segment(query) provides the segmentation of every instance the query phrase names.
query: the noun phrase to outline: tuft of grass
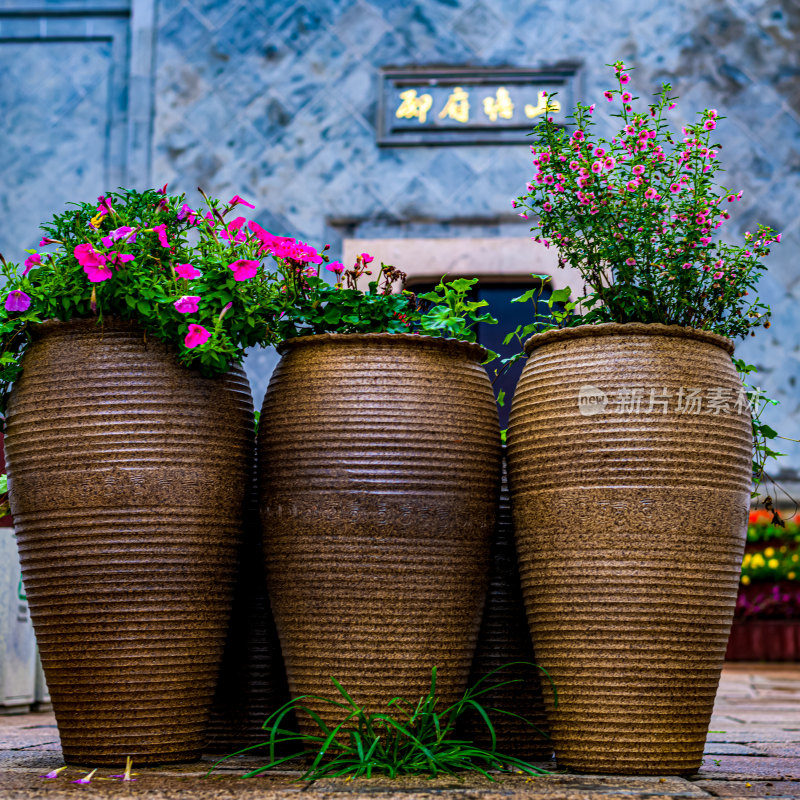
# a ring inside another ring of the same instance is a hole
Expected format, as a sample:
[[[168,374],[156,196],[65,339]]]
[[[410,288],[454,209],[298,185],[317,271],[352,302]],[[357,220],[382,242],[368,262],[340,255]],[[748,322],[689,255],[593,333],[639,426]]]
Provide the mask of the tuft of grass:
[[[464,771],[478,772],[492,781],[490,770],[535,775],[549,772],[520,759],[497,752],[497,737],[489,713],[501,713],[521,719],[531,726],[532,735],[549,736],[523,717],[508,710],[484,707],[477,698],[502,686],[522,682],[518,678],[491,685],[481,686],[489,677],[512,665],[529,662],[511,662],[486,674],[455,703],[439,711],[436,691],[437,669],[433,666],[430,689],[416,704],[397,696],[389,702],[385,713],[369,712],[357,704],[335,678],[330,678],[337,691],[336,699],[304,695],[287,702],[267,719],[263,726],[268,735],[267,741],[243,749],[216,761],[207,775],[229,758],[262,748],[268,748],[268,760],[266,764],[245,774],[244,778],[252,777],[296,759],[306,758],[311,762],[299,780],[312,782],[324,778],[415,775],[433,777],[443,774],[452,775]],[[490,732],[491,749],[483,749],[456,735],[457,721],[466,713],[478,713]],[[308,698],[321,701],[341,710],[343,717],[338,724],[330,726],[302,702]],[[294,711],[308,715],[318,727],[318,733],[304,734],[282,727],[284,719]],[[548,672],[537,665],[530,665],[539,668],[549,681],[557,704],[556,688]],[[297,749],[287,756],[287,745]]]

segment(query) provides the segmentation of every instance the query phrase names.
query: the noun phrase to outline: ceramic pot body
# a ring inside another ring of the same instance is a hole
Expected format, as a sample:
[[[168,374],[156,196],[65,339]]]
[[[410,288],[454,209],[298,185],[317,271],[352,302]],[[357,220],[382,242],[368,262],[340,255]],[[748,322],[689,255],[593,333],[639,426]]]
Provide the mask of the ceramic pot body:
[[[583,772],[629,774],[678,774],[695,772],[699,767],[734,610],[749,507],[751,448],[750,418],[730,356],[733,343],[713,334],[671,326],[607,324],[548,332],[531,338],[526,346],[529,358],[514,397],[509,430],[509,473],[522,583],[537,660],[553,675],[560,700],[556,709],[545,684],[550,728],[559,765]]]
[[[31,613],[67,763],[122,766],[129,754],[138,765],[193,760],[201,751],[230,609],[233,576],[242,520],[242,507],[252,465],[253,413],[249,384],[241,369],[213,381],[179,365],[169,347],[145,337],[133,323],[80,321],[39,325],[10,399],[5,440],[11,504]]]
[[[232,613],[210,719],[206,753],[228,754],[265,741],[266,735],[262,727],[266,719],[289,699],[284,666],[267,592],[257,488],[255,474],[246,509],[240,559],[235,585]],[[283,721],[283,727],[292,727],[291,717]]]
[[[543,735],[547,730],[546,712],[542,695],[540,672],[533,666],[536,662],[525,612],[518,569],[506,468],[504,458],[501,490],[490,560],[488,592],[470,678],[470,686],[486,676],[484,686],[492,686],[491,690],[478,699],[486,708],[496,708],[527,718],[531,726],[517,717],[496,712],[490,715],[495,732],[498,752],[531,761],[542,761],[552,757],[553,749],[551,742]],[[488,749],[491,745],[491,736],[481,717],[475,712],[468,719],[464,732],[469,739]],[[510,679],[519,682],[504,685]]]
[[[334,676],[357,702],[379,712],[396,695],[415,701],[429,690],[432,666],[439,669],[438,689],[442,704],[452,703],[466,686],[485,594],[487,563],[499,486],[501,452],[498,417],[488,377],[481,366],[482,348],[462,342],[401,334],[333,335],[304,337],[287,342],[264,401],[259,432],[260,495],[269,591],[292,694],[337,695],[329,677]],[[341,720],[328,706],[309,700],[307,704],[329,721]],[[307,719],[300,719],[301,729],[314,730]]]

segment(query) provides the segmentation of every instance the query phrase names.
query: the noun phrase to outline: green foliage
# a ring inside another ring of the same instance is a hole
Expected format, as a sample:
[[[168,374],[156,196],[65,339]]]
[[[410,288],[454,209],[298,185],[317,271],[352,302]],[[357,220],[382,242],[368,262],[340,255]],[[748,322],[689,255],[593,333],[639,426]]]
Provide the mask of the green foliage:
[[[487,312],[480,312],[481,308],[488,306],[488,301],[472,301],[469,296],[478,279],[467,279],[461,278],[445,283],[444,276],[432,291],[422,294],[418,298],[433,304],[427,311],[414,318],[418,320],[419,332],[428,335],[445,335],[471,342],[476,342],[475,325],[479,323],[497,324],[497,320]],[[491,357],[497,357],[492,352]]]
[[[631,78],[621,61],[612,65],[618,86],[603,93],[609,101],[620,98],[620,131],[610,140],[592,135],[594,105],[579,104],[571,116],[575,129],[571,134],[546,114],[535,129],[534,164],[537,172],[516,204],[535,217],[534,240],[558,248],[559,266],[570,264],[581,272],[587,293],[572,312],[542,327],[615,322],[664,323],[710,330],[733,338],[745,336],[758,326],[768,325],[769,308],[750,296],[765,266],[758,261],[781,236],[761,225],[757,234],[746,233],[744,246],[734,246],[715,239],[717,229],[730,218],[729,205],[741,199],[742,194],[714,184],[719,146],[710,139],[721,118],[714,109],[704,109],[695,123],[687,124],[680,135],[672,131],[665,116],[676,104],[666,83],[644,111],[633,111],[634,100],[627,88]]]
[[[511,711],[483,707],[477,698],[498,687],[520,682],[516,679],[489,686],[481,686],[487,678],[500,670],[493,670],[467,690],[460,700],[445,709],[437,710],[436,683],[437,669],[433,667],[429,692],[414,704],[398,696],[390,701],[385,713],[368,712],[354,701],[337,680],[331,678],[338,694],[337,699],[313,697],[337,709],[342,716],[341,722],[333,726],[329,725],[303,703],[307,695],[288,702],[268,718],[263,726],[269,736],[266,742],[239,751],[216,762],[218,764],[233,756],[263,748],[268,748],[268,764],[245,774],[245,778],[257,775],[297,758],[307,758],[312,761],[300,779],[307,781],[337,777],[420,775],[431,777],[463,771],[476,771],[492,780],[487,770],[511,771],[534,775],[546,771],[517,758],[503,755],[496,750],[496,737],[489,713],[501,713],[523,719]],[[488,751],[456,736],[458,719],[466,713],[477,713],[489,729],[492,745]],[[295,711],[312,719],[319,729],[317,734],[299,734],[282,727],[284,719]],[[287,744],[299,749],[288,755],[278,754]],[[530,722],[533,734],[538,730]],[[545,670],[539,668],[550,679]]]
[[[280,287],[268,265],[275,261],[270,255],[264,265],[260,242],[250,235],[234,236],[226,217],[238,203],[238,197],[226,204],[207,198],[205,216],[185,205],[185,198],[150,189],[143,192],[123,190],[98,197],[99,204],[71,203],[72,207],[41,226],[45,234],[40,246],[56,248],[49,252],[31,252],[24,271],[4,261],[0,267],[10,293],[0,313],[0,411],[4,412],[10,387],[20,374],[22,356],[30,341],[29,326],[48,320],[95,319],[100,326],[110,317],[139,323],[146,334],[175,345],[180,362],[209,376],[227,371],[233,363],[239,363],[249,346],[274,343],[274,320],[281,308]],[[238,280],[230,264],[242,259],[259,263],[256,276]],[[174,305],[186,296],[197,298],[198,310],[184,314]],[[193,326],[200,326],[208,335],[207,341],[198,344],[186,339]],[[190,263],[201,272],[191,279],[181,278],[175,268]],[[26,309],[8,310],[13,293],[30,301]],[[86,267],[86,247],[99,268]]]

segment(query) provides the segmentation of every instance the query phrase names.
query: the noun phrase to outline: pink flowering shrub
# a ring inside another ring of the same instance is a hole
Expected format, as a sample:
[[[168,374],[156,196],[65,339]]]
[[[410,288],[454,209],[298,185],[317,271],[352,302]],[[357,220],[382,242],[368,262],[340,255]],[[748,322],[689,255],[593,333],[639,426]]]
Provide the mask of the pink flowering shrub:
[[[709,330],[731,337],[743,337],[760,325],[768,326],[769,309],[752,295],[764,266],[760,261],[781,236],[763,225],[755,234],[747,232],[742,246],[728,244],[717,238],[742,193],[715,184],[720,146],[711,139],[721,117],[715,109],[706,109],[679,133],[672,131],[666,117],[675,104],[670,85],[665,83],[653,102],[635,111],[629,72],[621,61],[612,65],[617,85],[602,94],[610,104],[617,99],[620,128],[611,140],[595,135],[594,105],[576,104],[571,131],[558,126],[546,114],[535,130],[538,142],[532,147],[535,175],[514,204],[534,220],[534,240],[557,249],[560,267],[569,264],[581,271],[587,293],[578,304],[570,303],[556,317],[556,324],[569,325],[615,321],[675,324]],[[521,332],[524,336],[543,326],[535,322]]]

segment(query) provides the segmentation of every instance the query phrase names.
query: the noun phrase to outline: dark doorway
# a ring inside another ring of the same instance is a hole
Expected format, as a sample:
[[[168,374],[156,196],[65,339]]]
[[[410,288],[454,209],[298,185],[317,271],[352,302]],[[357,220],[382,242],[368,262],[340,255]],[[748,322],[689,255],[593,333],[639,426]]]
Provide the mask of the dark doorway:
[[[487,301],[489,305],[485,309],[499,321],[497,325],[482,324],[477,325],[477,339],[478,343],[498,353],[500,358],[485,366],[492,382],[496,398],[504,391],[504,404],[498,407],[501,429],[507,428],[512,397],[524,364],[524,359],[520,360],[498,376],[496,375],[501,359],[511,356],[521,348],[519,342],[515,339],[507,345],[503,345],[503,340],[509,332],[521,325],[527,325],[534,321],[533,303],[511,303],[512,299],[539,285],[535,278],[506,280],[494,278],[481,278],[473,288],[472,295],[474,299]],[[541,290],[536,309],[537,317],[541,319],[551,315],[547,303],[552,289],[546,285]],[[412,280],[405,287],[410,291],[420,294],[433,290],[439,281]]]

